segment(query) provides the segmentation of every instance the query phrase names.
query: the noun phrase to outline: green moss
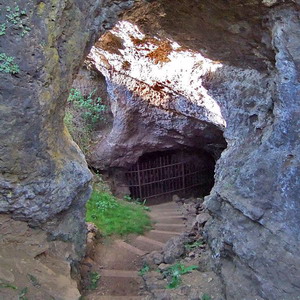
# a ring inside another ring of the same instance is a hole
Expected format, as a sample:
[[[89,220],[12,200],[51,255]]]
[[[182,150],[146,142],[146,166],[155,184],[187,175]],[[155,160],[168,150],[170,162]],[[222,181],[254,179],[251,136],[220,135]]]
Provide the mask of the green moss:
[[[94,223],[99,229],[104,236],[115,234],[124,235],[132,233],[142,234],[146,230],[151,228],[151,224],[150,217],[146,213],[142,206],[134,203],[128,203],[117,199],[107,192],[102,192],[95,190],[92,195],[86,206],[87,208],[86,221]]]

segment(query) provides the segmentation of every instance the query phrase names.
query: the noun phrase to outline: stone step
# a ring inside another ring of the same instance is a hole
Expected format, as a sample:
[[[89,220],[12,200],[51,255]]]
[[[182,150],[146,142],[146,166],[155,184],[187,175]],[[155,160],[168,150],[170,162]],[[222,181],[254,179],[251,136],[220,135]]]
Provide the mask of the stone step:
[[[178,234],[172,234],[174,233],[168,234],[163,234],[150,231],[151,232],[146,233],[145,236],[145,237],[159,242],[163,244],[164,245],[170,239],[176,236],[178,236]]]
[[[147,253],[149,253],[153,251],[156,251],[161,250],[161,246],[159,245],[151,244],[142,240],[140,240],[135,237],[136,238],[132,239],[129,241],[128,242],[135,247],[136,247],[142,250]]]
[[[101,269],[100,274],[103,277],[114,277],[131,278],[138,278],[139,276],[138,271],[119,270],[118,270]]]
[[[143,236],[138,236],[136,239],[136,240],[145,242],[146,243],[154,245],[162,248],[164,245],[164,243],[160,242],[150,238]]]
[[[107,295],[103,296],[97,295],[90,295],[88,299],[89,300],[140,300],[145,299],[144,297],[140,296],[121,296]]]
[[[184,224],[185,219],[184,218],[183,216],[152,216],[152,220],[154,221],[154,224],[158,223],[167,224],[165,223],[170,223],[175,224],[173,223],[181,224],[179,223]]]
[[[177,215],[171,216],[165,215],[167,216],[158,215],[157,216],[153,216],[154,219],[184,219],[183,215]]]
[[[149,209],[164,208],[170,209],[172,208],[176,209],[180,206],[177,203],[173,202],[165,202],[165,203],[153,205],[151,206],[152,205],[148,206],[151,208]]]
[[[108,295],[100,296],[102,295],[90,295],[87,297],[85,297],[85,299],[90,300],[139,300],[146,299],[142,296],[122,296]]]
[[[143,279],[139,276],[135,277],[125,277],[115,276],[122,273],[116,274],[109,272],[111,276],[103,276],[102,272],[100,272],[101,277],[100,278],[97,289],[89,294],[94,296],[86,299],[91,300],[98,300],[100,296],[113,296],[113,299],[118,299],[117,297],[123,296],[124,297],[138,296],[140,292],[140,289],[143,283]],[[109,270],[114,272],[117,270]],[[129,275],[127,274],[121,274],[124,275]]]
[[[177,213],[181,213],[181,210],[180,209],[172,208],[157,208],[155,207],[151,209],[150,212],[157,212],[168,213],[172,212]]]
[[[175,235],[173,236],[177,235],[180,235],[182,232],[171,231],[159,230],[151,230],[150,233],[164,234],[167,235]]]
[[[184,216],[180,213],[172,212],[173,213],[159,212],[151,212],[149,215],[153,218],[158,217],[162,217],[160,218],[167,217],[180,217]]]
[[[170,223],[172,224],[157,223],[156,222],[155,227],[165,227],[176,228],[178,231],[180,228],[184,228],[187,227],[183,224],[177,223],[178,224],[174,224]]]
[[[140,265],[141,256],[142,252],[139,252],[135,249],[130,248],[119,242],[112,241],[112,243],[102,244],[97,245],[95,249],[94,248],[95,253],[94,260],[97,265],[102,266],[102,269],[113,269],[117,270],[122,269],[127,270],[131,270],[133,271],[138,269]],[[145,251],[142,253],[145,254]]]
[[[142,256],[148,253],[144,251],[123,241],[121,240],[117,240],[116,239],[115,244],[121,248],[122,248],[134,253],[135,254]]]
[[[158,223],[153,226],[154,230],[167,231],[171,231],[171,232],[175,231],[176,232],[180,232],[182,233],[186,231],[187,229],[187,227],[185,225],[181,224],[175,224],[180,226],[172,226],[173,224],[159,223]],[[168,225],[172,225],[170,226]]]

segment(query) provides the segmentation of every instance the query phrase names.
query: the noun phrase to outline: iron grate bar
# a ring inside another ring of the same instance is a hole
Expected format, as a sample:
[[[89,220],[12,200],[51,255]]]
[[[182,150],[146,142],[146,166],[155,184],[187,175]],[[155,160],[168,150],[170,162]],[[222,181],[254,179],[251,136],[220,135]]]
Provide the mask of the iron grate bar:
[[[205,177],[201,176],[206,170],[205,165],[200,166],[191,161],[184,161],[182,154],[180,158],[182,161],[178,162],[178,158],[170,156],[160,156],[152,160],[139,162],[125,173],[131,193],[133,197],[143,199],[147,198],[147,199],[156,197],[193,188],[199,186],[204,185],[206,181]]]

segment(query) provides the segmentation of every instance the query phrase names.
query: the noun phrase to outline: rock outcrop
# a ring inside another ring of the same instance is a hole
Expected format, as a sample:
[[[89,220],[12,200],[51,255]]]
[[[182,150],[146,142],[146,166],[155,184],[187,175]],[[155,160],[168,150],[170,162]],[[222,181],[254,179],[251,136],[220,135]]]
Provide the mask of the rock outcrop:
[[[88,160],[93,167],[104,170],[113,167],[127,167],[134,163],[145,153],[175,149],[201,149],[211,153],[216,159],[226,146],[222,132],[225,125],[218,103],[207,94],[207,90],[201,84],[202,80],[222,66],[204,57],[201,54],[182,49],[172,41],[146,37],[133,23],[122,21],[96,43],[88,57],[88,61],[106,77],[114,120],[112,129],[105,137],[101,139],[91,152]]]
[[[90,54],[90,58],[107,79],[115,121],[113,131],[107,137],[108,143],[100,142],[90,160],[101,168],[109,166],[124,166],[136,159],[145,151],[160,147],[171,148],[182,144],[197,148],[199,139],[202,146],[209,145],[212,153],[218,147],[222,130],[228,146],[217,163],[215,178],[216,182],[210,196],[206,198],[206,205],[213,218],[205,226],[206,235],[214,256],[215,265],[224,283],[228,299],[297,299],[299,294],[300,262],[297,252],[300,239],[300,198],[298,194],[300,162],[299,157],[299,68],[299,1],[171,1],[162,0],[139,4],[123,17],[123,21],[108,35],[103,37]],[[183,58],[189,55],[197,59],[190,64]],[[218,110],[210,110],[208,103],[212,103]],[[112,159],[107,158],[107,151],[111,151]],[[184,62],[181,67],[179,61]]]
[[[237,96],[228,100],[230,111],[227,130],[225,132],[229,146],[218,163],[216,175],[216,183],[210,196],[206,200],[208,208],[215,218],[206,226],[208,236],[226,286],[227,297],[231,299],[252,299],[260,297],[264,299],[297,299],[299,295],[300,262],[297,250],[300,245],[300,199],[298,191],[300,170],[299,151],[299,115],[300,109],[298,100],[300,87],[299,80],[299,46],[300,33],[299,13],[292,7],[276,7],[269,13],[269,23],[276,64],[267,81],[260,79],[256,86],[258,93],[253,93],[249,87],[242,92],[240,89],[244,84],[235,84],[234,90]],[[218,84],[217,93],[227,95],[228,87],[233,90],[229,83]]]
[[[1,164],[0,193],[0,213],[7,213],[19,220],[27,221],[34,226],[40,226],[51,233],[53,238],[58,238],[75,243],[78,256],[83,254],[85,237],[84,214],[84,205],[90,194],[90,185],[91,176],[84,158],[76,144],[72,141],[63,124],[64,109],[71,84],[93,41],[116,21],[118,14],[131,5],[133,1],[67,1],[63,0],[51,1],[32,1],[18,4],[10,0],[0,4],[1,13],[0,24],[1,30],[0,39],[1,43],[0,74],[1,127],[0,132],[1,145],[0,150]]]

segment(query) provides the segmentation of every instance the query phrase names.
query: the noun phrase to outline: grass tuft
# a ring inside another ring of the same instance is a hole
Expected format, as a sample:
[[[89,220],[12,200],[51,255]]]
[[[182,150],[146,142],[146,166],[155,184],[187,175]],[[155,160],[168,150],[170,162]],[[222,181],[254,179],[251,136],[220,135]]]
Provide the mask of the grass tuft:
[[[104,236],[112,235],[113,234],[124,235],[132,233],[141,234],[146,230],[151,229],[151,224],[150,217],[145,212],[142,206],[134,203],[128,203],[117,199],[108,192],[102,192],[94,190],[90,199],[87,203],[86,221],[94,223],[99,229]]]
[[[182,282],[182,280],[181,276],[191,272],[198,269],[198,266],[194,265],[190,266],[187,266],[187,267],[180,263],[175,263],[177,264],[172,265],[162,272],[163,274],[167,279],[169,283],[168,284],[166,287],[168,289],[173,289],[179,287]]]

